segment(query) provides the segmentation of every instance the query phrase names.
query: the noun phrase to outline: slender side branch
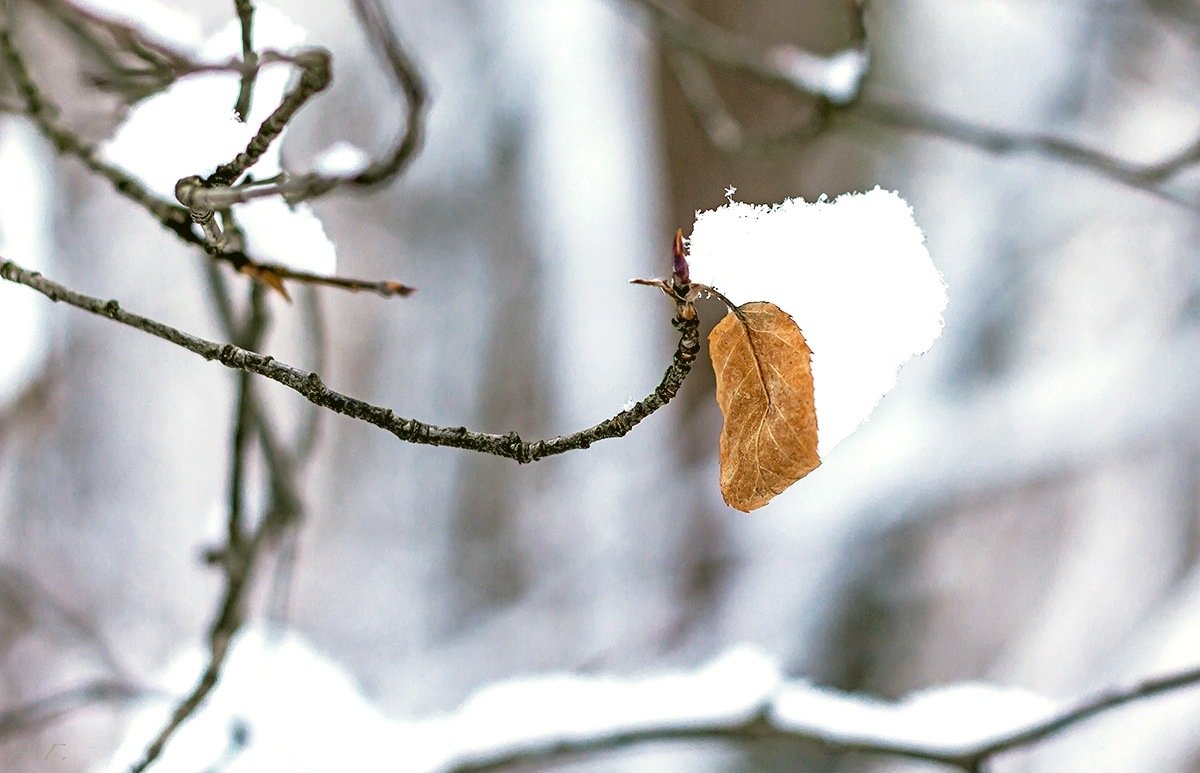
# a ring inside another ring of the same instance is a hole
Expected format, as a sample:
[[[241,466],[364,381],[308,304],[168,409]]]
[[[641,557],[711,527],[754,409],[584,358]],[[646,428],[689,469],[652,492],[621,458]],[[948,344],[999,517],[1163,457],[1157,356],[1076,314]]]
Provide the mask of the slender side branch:
[[[394,411],[340,393],[326,387],[318,374],[303,371],[273,358],[229,344],[221,344],[200,338],[160,322],[125,311],[116,300],[104,300],[76,292],[10,261],[2,261],[0,265],[0,278],[27,286],[50,298],[108,318],[163,339],[210,360],[216,360],[228,368],[252,372],[275,381],[297,392],[314,404],[379,427],[407,442],[472,450],[528,463],[565,452],[587,448],[597,441],[624,436],[635,426],[674,398],[691,369],[699,349],[698,322],[691,307],[682,307],[672,323],[681,334],[676,352],[659,385],[647,396],[629,408],[591,427],[571,434],[533,441],[524,441],[517,433],[495,434],[472,431],[464,427],[443,427],[397,416]]]
[[[791,45],[766,46],[743,38],[700,16],[679,0],[629,0],[645,11],[651,23],[673,47],[699,55],[716,64],[795,91],[812,97],[827,98],[842,95],[832,93],[822,72],[831,61]],[[865,40],[855,40],[855,45],[861,47]],[[861,54],[860,47],[850,51]]]
[[[937,114],[914,107],[891,103],[865,101],[840,116],[851,121],[860,121],[948,140],[996,155],[1033,153],[1087,170],[1092,173],[1189,209],[1200,209],[1200,202],[1162,187],[1171,177],[1200,160],[1200,138],[1182,150],[1157,162],[1146,164],[1137,164],[1058,136],[1035,133],[1029,134],[984,126],[943,114]]]
[[[235,105],[235,113],[241,121],[245,122],[249,114],[258,58],[253,46],[253,21],[255,9],[253,0],[235,0],[236,11],[239,21],[241,37],[243,71],[240,83],[239,92]]]
[[[360,24],[375,50],[385,61],[389,74],[404,97],[406,114],[403,128],[386,154],[359,171],[342,175],[327,175],[315,173],[288,175],[265,186],[250,186],[242,185],[225,188],[214,188],[207,194],[220,204],[239,203],[264,196],[281,195],[292,203],[316,198],[342,186],[371,187],[388,182],[404,170],[420,148],[424,139],[427,91],[418,69],[400,42],[384,7],[378,0],[354,0],[353,5]]]
[[[109,680],[97,680],[29,703],[0,711],[0,739],[5,739],[15,734],[35,729],[81,708],[101,703],[117,703],[130,701],[149,695],[147,691],[125,682]]]
[[[1058,734],[1090,718],[1136,701],[1200,684],[1200,665],[1162,676],[1147,678],[1129,685],[1112,687],[1086,699],[1081,700],[1072,707],[1038,724],[986,744],[980,748],[959,757],[964,765],[980,762],[1006,751],[1027,746]]]
[[[227,186],[232,184],[248,169],[256,163],[304,104],[315,95],[327,87],[331,79],[331,58],[329,52],[320,48],[310,48],[295,54],[293,58],[302,69],[300,79],[294,88],[286,94],[278,107],[262,124],[245,149],[229,162],[218,167],[204,182],[211,186]]]
[[[244,621],[246,600],[264,547],[272,540],[278,527],[278,517],[263,517],[254,529],[248,529],[245,517],[245,480],[251,434],[270,434],[268,423],[255,397],[252,374],[242,370],[238,375],[237,401],[232,435],[226,544],[217,556],[225,577],[225,591],[210,627],[208,664],[193,689],[177,703],[167,721],[155,736],[133,770],[144,771],[160,757],[166,745],[182,725],[198,711],[219,680],[232,642]],[[242,326],[235,325],[231,314],[226,320],[226,332],[244,346],[258,348],[266,333],[269,320],[262,285],[252,285],[248,317]],[[297,498],[292,490],[294,482],[290,465],[282,463],[278,449],[263,443],[259,446],[266,458],[274,499],[287,499],[289,514],[298,510]],[[224,296],[224,287],[213,286],[216,293]]]
[[[385,7],[377,0],[354,0],[354,9],[369,40],[386,61],[391,75],[405,97],[407,111],[405,129],[396,140],[390,153],[380,160],[373,163],[349,181],[353,185],[370,186],[386,182],[402,171],[420,148],[424,134],[425,109],[427,100],[426,89],[417,67],[400,43]]]
[[[227,569],[227,585],[217,615],[211,626],[209,640],[210,650],[208,664],[193,690],[177,704],[168,721],[147,748],[141,760],[132,766],[133,773],[140,773],[148,768],[162,753],[168,741],[178,729],[201,705],[218,681],[234,635],[241,625],[245,597],[250,585],[254,561],[258,554],[257,550],[244,550],[244,560],[235,568]],[[227,557],[226,564],[232,567],[234,562]]]

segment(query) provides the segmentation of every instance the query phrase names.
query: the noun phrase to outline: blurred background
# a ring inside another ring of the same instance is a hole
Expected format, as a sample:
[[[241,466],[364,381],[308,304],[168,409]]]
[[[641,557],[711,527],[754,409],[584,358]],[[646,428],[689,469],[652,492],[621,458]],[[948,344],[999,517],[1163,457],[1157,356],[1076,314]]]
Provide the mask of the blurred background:
[[[674,77],[660,29],[639,3],[616,0],[391,0],[390,13],[432,92],[425,147],[406,175],[373,195],[335,194],[315,203],[347,275],[398,279],[421,288],[411,299],[390,301],[328,290],[270,302],[276,325],[263,350],[302,368],[318,368],[331,387],[433,423],[541,437],[591,426],[654,387],[674,350],[670,302],[625,280],[667,273],[671,235],[736,187],[738,200],[762,203],[885,186],[908,199],[951,293],[944,335],[929,354],[908,365],[871,420],[809,477],[749,517],[724,507],[717,488],[718,414],[708,365],[698,366],[677,400],[623,438],[527,466],[467,452],[409,445],[364,424],[326,414],[302,478],[303,522],[264,568],[249,613],[297,632],[344,669],[384,715],[413,718],[451,710],[482,684],[551,670],[629,674],[693,667],[742,642],[776,655],[791,676],[890,699],[939,683],[981,679],[1065,698],[1200,661],[1200,446],[1200,279],[1197,174],[1186,164],[1159,170],[1200,139],[1200,8],[1187,0],[871,0],[864,14],[870,60],[859,104],[837,109],[825,129],[763,151],[714,149]],[[222,585],[201,554],[222,539],[235,376],[180,349],[11,286],[1,287],[0,478],[0,707],[16,707],[95,677],[118,677],[153,686],[178,653],[201,646]],[[0,249],[76,289],[221,341],[202,256],[42,141],[25,121],[0,113]],[[340,138],[372,151],[387,146],[404,111],[344,3],[274,1],[335,57],[334,83],[290,128],[283,159],[299,165]],[[1187,771],[1200,769],[1200,690],[1130,706],[997,763],[1002,771]],[[766,743],[650,745],[533,770],[936,770],[928,765]],[[695,13],[764,47],[787,42],[827,56],[854,46],[861,32],[855,4],[836,0],[693,0]],[[35,2],[14,3],[21,44],[67,122],[99,141],[119,122],[121,102],[86,82],[96,63]],[[126,732],[130,707],[110,700],[0,739],[6,770],[82,770],[105,761]],[[820,114],[821,104],[743,73],[713,67],[716,89],[748,134],[781,132]],[[167,34],[200,40],[234,19],[233,3],[162,1]],[[296,394],[266,381],[260,391],[291,438],[307,413]],[[65,759],[40,759],[42,746],[62,742]],[[315,307],[325,318],[320,341],[309,323]],[[706,330],[722,312],[703,304]]]

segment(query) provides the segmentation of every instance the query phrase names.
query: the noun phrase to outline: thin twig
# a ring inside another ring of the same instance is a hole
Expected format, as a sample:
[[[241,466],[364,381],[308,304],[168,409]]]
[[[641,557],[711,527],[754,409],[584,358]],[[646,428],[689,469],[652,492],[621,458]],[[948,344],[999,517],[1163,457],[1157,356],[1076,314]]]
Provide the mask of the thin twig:
[[[253,0],[235,0],[236,11],[239,21],[241,38],[243,70],[237,99],[235,105],[235,113],[241,121],[245,122],[248,118],[251,106],[252,92],[257,70],[257,55],[253,46],[253,22],[255,9]]]
[[[817,136],[827,128],[831,104],[826,100],[819,100],[811,107],[807,119],[795,127],[769,133],[752,133],[741,124],[726,107],[704,62],[698,55],[683,51],[672,51],[667,53],[667,62],[690,110],[711,144],[721,151],[732,154],[766,154],[795,148],[797,144]]]
[[[807,96],[824,98],[830,95],[815,74],[825,66],[828,60],[791,45],[766,46],[743,38],[700,16],[679,0],[628,0],[644,10],[650,23],[673,47],[699,55],[713,63],[789,89]],[[855,50],[859,50],[864,40],[854,40]]]
[[[130,175],[103,160],[94,144],[87,142],[74,133],[59,125],[54,116],[57,111],[45,98],[33,80],[24,60],[14,43],[7,13],[0,11],[0,53],[24,103],[24,111],[59,151],[76,157],[90,170],[108,181],[124,196],[134,201],[156,217],[163,225],[181,235],[185,233],[193,238],[190,220],[185,210],[157,197]]]
[[[1144,679],[1129,685],[1111,687],[1077,703],[1071,708],[1040,723],[987,743],[980,748],[959,757],[963,762],[986,759],[1010,750],[1030,745],[1055,735],[1095,716],[1136,701],[1200,684],[1200,665],[1169,674]]]
[[[394,411],[340,393],[326,387],[318,374],[304,371],[264,355],[229,344],[221,344],[203,339],[156,321],[123,310],[116,300],[104,300],[78,293],[8,260],[0,263],[0,277],[29,287],[56,301],[61,301],[151,334],[232,369],[249,371],[283,384],[317,405],[379,427],[408,442],[465,449],[512,459],[523,464],[566,452],[583,449],[598,441],[623,436],[644,419],[667,404],[676,394],[690,371],[699,348],[698,323],[694,314],[678,314],[672,322],[680,334],[677,350],[659,385],[647,396],[629,408],[591,427],[571,434],[526,442],[517,433],[497,434],[472,431],[462,427],[443,427],[397,416]]]
[[[1059,162],[1085,169],[1099,176],[1150,194],[1165,201],[1193,210],[1200,209],[1200,200],[1187,197],[1162,187],[1172,177],[1200,161],[1200,138],[1175,154],[1149,164],[1138,164],[1052,134],[1026,133],[984,126],[951,116],[931,112],[912,106],[873,101],[862,103],[838,116],[851,121],[860,121],[949,140],[997,155],[1025,153],[1039,154]]]
[[[128,101],[134,101],[165,88],[194,61],[188,53],[180,51],[145,34],[135,26],[109,18],[87,7],[68,0],[31,0],[57,19],[93,56],[96,61],[112,73],[108,76],[94,75],[93,79],[97,86],[122,93]],[[127,64],[121,60],[123,56],[133,57],[134,64]]]
[[[386,182],[401,172],[416,154],[423,142],[427,96],[425,87],[417,67],[399,41],[385,7],[377,0],[353,0],[354,9],[369,40],[388,65],[389,72],[405,97],[406,105],[405,127],[394,143],[391,152],[381,159],[372,163],[348,181],[352,185],[371,186]]]
[[[244,481],[247,464],[248,441],[251,434],[257,431],[260,420],[253,393],[254,384],[251,374],[243,371],[238,374],[237,399],[231,453],[232,460],[228,503],[229,513],[227,535],[228,553],[236,555],[241,549],[245,536],[245,526],[243,522],[244,494]],[[234,339],[238,345],[252,350],[260,348],[268,325],[268,319],[262,285],[253,284],[250,291],[250,315],[243,328]]]
[[[404,98],[406,111],[403,131],[398,134],[389,152],[359,171],[340,175],[330,175],[313,172],[295,175],[285,175],[267,185],[261,183],[234,185],[211,178],[183,193],[191,197],[186,203],[201,210],[213,210],[263,197],[279,195],[293,203],[312,199],[328,193],[342,186],[371,187],[386,183],[403,171],[421,147],[424,136],[426,103],[428,99],[425,85],[415,64],[400,42],[384,7],[378,0],[353,0],[355,13],[372,46],[387,64],[388,71]]]
[[[76,710],[99,703],[125,702],[148,696],[150,692],[126,682],[101,679],[60,692],[27,704],[0,710],[0,739],[42,726]]]
[[[243,623],[245,600],[252,583],[253,573],[261,552],[263,527],[261,523],[251,535],[247,532],[244,515],[245,477],[248,460],[248,443],[250,436],[258,432],[263,422],[261,413],[254,396],[254,382],[250,373],[243,371],[238,374],[238,395],[232,439],[226,543],[219,555],[226,579],[225,592],[210,628],[208,664],[190,693],[178,702],[167,721],[148,746],[141,760],[133,766],[132,771],[143,771],[160,757],[170,739],[201,706],[218,682],[232,641]],[[269,321],[262,286],[251,285],[248,319],[233,336],[243,346],[257,348],[265,335]]]
[[[226,556],[227,574],[227,585],[216,617],[210,628],[209,643],[209,659],[204,671],[194,688],[173,710],[167,722],[147,748],[142,758],[130,768],[135,773],[139,773],[149,767],[161,754],[167,742],[178,728],[197,710],[217,683],[234,635],[241,625],[242,609],[257,552],[247,548],[236,563],[233,556]]]

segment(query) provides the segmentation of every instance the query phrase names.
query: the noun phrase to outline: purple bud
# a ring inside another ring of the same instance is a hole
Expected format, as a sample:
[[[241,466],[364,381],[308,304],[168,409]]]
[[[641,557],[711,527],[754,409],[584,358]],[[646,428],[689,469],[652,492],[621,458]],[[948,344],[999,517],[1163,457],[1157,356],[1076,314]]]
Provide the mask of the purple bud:
[[[674,283],[678,286],[686,286],[690,284],[689,268],[684,247],[682,229],[677,229],[674,239],[673,246],[673,267]]]

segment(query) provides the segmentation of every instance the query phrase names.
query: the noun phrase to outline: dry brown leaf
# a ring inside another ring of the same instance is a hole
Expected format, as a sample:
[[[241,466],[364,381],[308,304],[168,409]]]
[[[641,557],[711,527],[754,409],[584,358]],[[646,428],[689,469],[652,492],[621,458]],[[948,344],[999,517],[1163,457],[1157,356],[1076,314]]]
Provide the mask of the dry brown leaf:
[[[720,439],[720,489],[727,504],[746,513],[761,506],[820,465],[810,350],[798,326],[787,313],[769,302],[752,302],[739,307],[719,322],[708,338],[716,379],[716,397],[725,420]]]
[[[254,264],[247,264],[241,268],[242,272],[262,282],[272,289],[279,293],[286,301],[291,302],[290,295],[283,283],[282,276],[276,271],[270,267]]]

